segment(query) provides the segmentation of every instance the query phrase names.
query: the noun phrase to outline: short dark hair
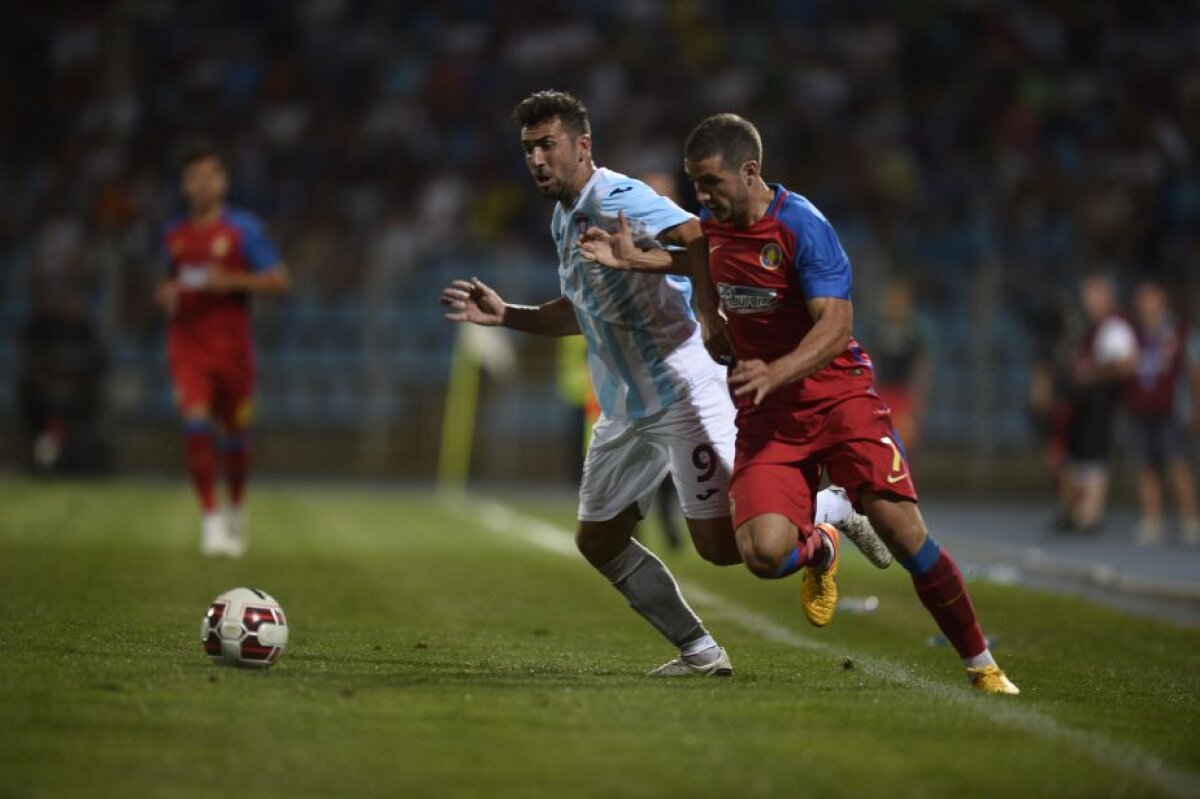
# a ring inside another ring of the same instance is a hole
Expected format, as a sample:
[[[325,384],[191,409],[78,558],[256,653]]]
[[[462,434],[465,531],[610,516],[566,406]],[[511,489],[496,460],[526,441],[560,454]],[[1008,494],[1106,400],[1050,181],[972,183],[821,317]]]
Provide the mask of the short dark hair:
[[[534,92],[517,104],[512,113],[513,119],[524,128],[545,122],[557,117],[573,139],[591,132],[588,110],[581,100],[567,92],[552,90]]]
[[[195,139],[184,142],[179,148],[177,161],[179,172],[183,171],[193,164],[211,158],[217,160],[223,168],[227,168],[227,161],[221,150],[213,142],[203,139]]]
[[[731,113],[721,113],[706,118],[695,127],[686,139],[684,150],[685,160],[700,161],[715,155],[721,155],[723,167],[736,170],[744,163],[752,160],[762,164],[762,147],[761,138],[755,126],[741,116]]]

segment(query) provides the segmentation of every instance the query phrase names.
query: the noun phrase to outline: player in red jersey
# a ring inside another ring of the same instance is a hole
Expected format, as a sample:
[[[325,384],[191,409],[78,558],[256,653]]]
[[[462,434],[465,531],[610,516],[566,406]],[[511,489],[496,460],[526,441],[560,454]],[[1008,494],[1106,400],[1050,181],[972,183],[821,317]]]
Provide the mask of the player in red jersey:
[[[187,466],[203,511],[202,551],[208,555],[242,556],[246,545],[245,517],[241,508],[250,459],[249,434],[253,411],[254,364],[249,307],[250,294],[283,294],[289,290],[289,274],[261,221],[251,213],[225,205],[229,182],[224,162],[215,149],[199,144],[187,152],[182,163],[182,190],[188,205],[188,216],[169,225],[164,236],[170,271],[157,288],[156,300],[169,318],[168,358],[175,395],[184,422]],[[214,422],[223,434],[222,451],[229,506],[226,516],[220,515],[215,488],[217,456],[213,432]]]
[[[820,627],[832,618],[837,596],[838,539],[812,523],[812,508],[822,471],[846,491],[911,576],[919,598],[965,662],[971,686],[992,693],[1015,694],[1019,691],[998,667],[987,646],[964,581],[955,561],[926,532],[902,443],[893,430],[889,409],[873,391],[873,367],[867,352],[852,338],[851,265],[830,223],[807,199],[761,178],[762,147],[754,125],[731,113],[705,119],[693,131],[685,144],[685,168],[705,209],[701,217],[710,253],[710,269],[738,359],[727,377],[737,404],[737,443],[730,492],[738,546],[746,565],[759,577],[780,578],[804,569],[802,595],[807,617]],[[622,225],[616,237],[592,241],[592,257],[605,265],[640,269],[667,268],[671,258],[661,253],[635,251]]]

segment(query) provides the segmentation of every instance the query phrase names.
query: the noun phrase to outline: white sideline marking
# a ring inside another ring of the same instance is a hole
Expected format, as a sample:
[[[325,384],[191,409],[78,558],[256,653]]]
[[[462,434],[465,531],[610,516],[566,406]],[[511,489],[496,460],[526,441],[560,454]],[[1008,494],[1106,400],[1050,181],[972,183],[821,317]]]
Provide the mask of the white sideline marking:
[[[1130,744],[1118,744],[1097,734],[1069,727],[1051,717],[1021,704],[1021,699],[980,696],[963,687],[954,687],[916,675],[904,667],[885,659],[861,654],[842,646],[832,646],[779,624],[764,616],[693,583],[681,583],[681,589],[689,599],[714,611],[719,616],[767,640],[836,657],[850,657],[858,668],[873,677],[926,693],[941,701],[976,712],[994,723],[1064,744],[1100,765],[1144,780],[1173,795],[1187,797],[1200,796],[1200,774],[1166,765],[1157,757]],[[497,532],[519,538],[547,551],[574,557],[577,553],[571,533],[563,529],[523,514],[501,503],[475,499],[473,514],[481,523]],[[461,513],[464,507],[459,504],[450,509]]]

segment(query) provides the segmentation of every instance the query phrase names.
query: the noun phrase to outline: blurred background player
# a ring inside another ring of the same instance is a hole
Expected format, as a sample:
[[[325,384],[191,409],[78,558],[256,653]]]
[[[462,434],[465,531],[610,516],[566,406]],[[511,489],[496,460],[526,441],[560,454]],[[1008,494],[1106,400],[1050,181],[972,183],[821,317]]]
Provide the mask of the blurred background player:
[[[1116,413],[1123,384],[1133,373],[1137,352],[1137,341],[1132,325],[1118,310],[1115,289],[1111,280],[1104,275],[1089,275],[1080,283],[1080,300],[1085,319],[1085,327],[1073,360],[1068,380],[1068,413],[1065,451],[1066,461],[1060,485],[1060,515],[1058,526],[1064,532],[1094,533],[1102,526],[1107,504],[1110,463]]]
[[[289,274],[261,221],[250,212],[225,206],[229,183],[225,162],[212,146],[197,142],[184,151],[180,184],[189,210],[186,217],[169,225],[164,236],[170,271],[156,291],[156,300],[169,318],[168,357],[177,404],[183,420],[187,467],[203,512],[201,549],[206,555],[244,555],[247,533],[243,502],[250,461],[255,367],[251,334],[249,298],[254,294],[285,294],[290,288]],[[217,464],[214,424],[223,435],[221,446],[228,501],[226,512],[220,513],[215,487]]]
[[[1137,286],[1133,304],[1137,343],[1136,369],[1124,392],[1124,403],[1128,413],[1130,442],[1137,464],[1137,493],[1140,512],[1137,541],[1141,545],[1157,544],[1162,538],[1164,524],[1163,481],[1172,488],[1180,518],[1181,540],[1191,545],[1200,544],[1200,517],[1197,510],[1194,476],[1189,460],[1189,439],[1177,405],[1178,395],[1193,396],[1198,387],[1187,378],[1196,376],[1187,368],[1187,332],[1171,313],[1169,299],[1162,285],[1154,281],[1144,281]]]
[[[921,439],[921,428],[931,384],[933,361],[932,357],[933,335],[930,321],[916,308],[913,284],[910,280],[894,276],[883,287],[881,308],[876,322],[869,330],[876,391],[890,409],[894,426],[911,458]]]

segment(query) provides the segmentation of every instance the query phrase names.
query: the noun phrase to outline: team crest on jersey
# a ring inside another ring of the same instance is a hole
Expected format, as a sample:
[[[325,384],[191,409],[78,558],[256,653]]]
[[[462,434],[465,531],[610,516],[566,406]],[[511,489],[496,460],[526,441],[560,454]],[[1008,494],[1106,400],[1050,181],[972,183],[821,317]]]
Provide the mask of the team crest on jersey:
[[[583,235],[592,225],[590,218],[585,213],[576,213],[573,218],[572,221],[579,235]]]
[[[745,286],[738,286],[720,282],[717,287],[721,303],[727,311],[740,314],[753,314],[769,312],[779,307],[782,301],[777,290],[769,288]]]
[[[776,270],[782,265],[783,259],[783,255],[781,247],[777,244],[773,242],[765,245],[760,252],[760,264],[765,268],[772,271]]]
[[[213,239],[212,246],[212,253],[213,257],[220,258],[224,257],[230,250],[230,241],[228,237],[224,235],[219,235]]]

